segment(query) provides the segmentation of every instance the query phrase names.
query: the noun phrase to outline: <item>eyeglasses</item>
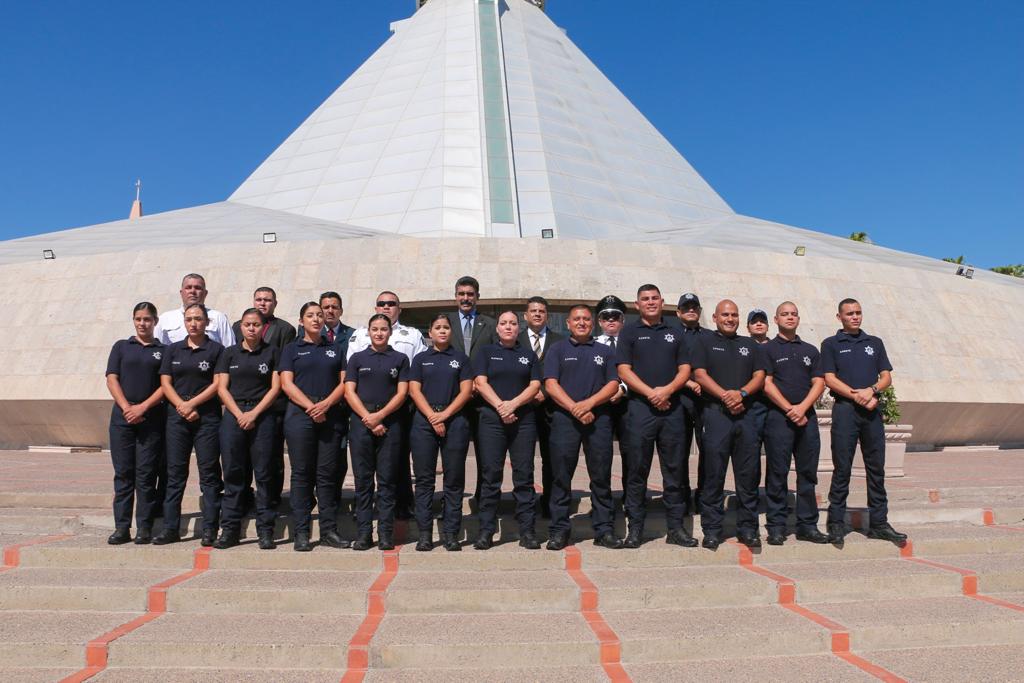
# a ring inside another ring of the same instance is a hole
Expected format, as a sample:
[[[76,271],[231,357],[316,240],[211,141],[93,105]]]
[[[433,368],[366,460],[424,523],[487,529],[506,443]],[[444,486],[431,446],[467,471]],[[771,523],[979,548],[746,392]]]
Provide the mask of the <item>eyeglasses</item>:
[[[375,303],[377,307],[397,307],[400,303],[397,301],[383,301],[379,300]]]
[[[603,312],[599,314],[599,319],[603,321],[614,321],[622,319],[623,315],[619,312]]]

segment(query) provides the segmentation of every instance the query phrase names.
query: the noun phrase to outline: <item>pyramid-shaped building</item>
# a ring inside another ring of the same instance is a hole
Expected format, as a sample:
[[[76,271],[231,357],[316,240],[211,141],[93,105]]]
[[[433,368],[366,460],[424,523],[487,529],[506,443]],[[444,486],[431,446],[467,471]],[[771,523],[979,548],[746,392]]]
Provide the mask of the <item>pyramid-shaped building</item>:
[[[1024,347],[1015,333],[1024,323],[1024,282],[980,270],[968,279],[940,261],[737,214],[543,11],[543,2],[523,0],[422,0],[412,17],[392,24],[392,36],[265,159],[224,202],[1,242],[0,281],[10,295],[0,306],[5,321],[0,368],[0,446],[52,443],[85,445],[105,442],[104,360],[112,342],[131,333],[128,313],[136,300],[152,299],[161,310],[176,306],[180,276],[193,271],[205,274],[211,293],[208,303],[237,317],[258,285],[276,287],[282,316],[327,288],[343,293],[348,323],[360,324],[380,289],[400,291],[407,313],[450,305],[455,278],[470,272],[481,280],[483,301],[517,306],[536,293],[562,306],[614,293],[629,301],[641,282],[658,282],[670,303],[685,291],[697,291],[706,303],[733,297],[744,310],[794,299],[801,307],[804,337],[816,343],[833,332],[837,299],[852,295],[864,302],[868,329],[886,337],[906,418],[914,424],[913,444],[1024,443]],[[38,339],[40,323],[62,331],[56,338]],[[60,425],[46,417],[61,409]]]

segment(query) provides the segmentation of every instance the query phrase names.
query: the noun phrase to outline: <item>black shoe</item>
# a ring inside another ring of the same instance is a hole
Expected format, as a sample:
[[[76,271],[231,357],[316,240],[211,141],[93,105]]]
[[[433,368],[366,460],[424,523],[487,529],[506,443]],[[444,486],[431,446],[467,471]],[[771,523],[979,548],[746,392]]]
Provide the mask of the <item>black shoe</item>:
[[[759,535],[755,532],[745,531],[737,532],[737,541],[751,549],[757,548],[761,548],[762,544]]]
[[[164,545],[182,541],[180,535],[177,531],[170,529],[165,529],[151,540],[154,545]]]
[[[213,547],[217,549],[227,549],[239,545],[240,541],[240,536],[238,531],[228,531],[222,530],[220,535],[213,544]]]
[[[432,536],[432,532],[428,531],[420,532],[418,541],[415,547],[416,551],[430,552],[434,546]]]
[[[666,543],[673,544],[685,547],[698,547],[698,541],[691,536],[684,528],[676,528],[668,531],[666,538]]]
[[[540,544],[537,540],[533,532],[520,533],[519,546],[529,550],[533,550],[540,549]]]
[[[472,546],[478,550],[488,550],[493,547],[493,533],[484,533],[482,531]]]
[[[778,546],[784,545],[786,538],[786,534],[781,531],[770,531],[767,536],[767,542],[769,545]]]
[[[594,545],[610,549],[622,549],[624,546],[624,542],[612,533],[607,533],[594,539]]]
[[[718,532],[707,532],[704,536],[701,545],[705,548],[711,550],[716,550],[721,545],[722,541],[721,537]]]
[[[150,528],[139,528],[133,543],[140,545],[144,545],[152,543],[152,533]]]
[[[271,550],[276,549],[276,544],[272,532],[268,531],[259,533],[258,538],[258,547],[262,550]]]
[[[217,537],[217,533],[216,529],[204,529],[201,535],[201,545],[204,547],[212,547],[215,542]]]
[[[798,530],[795,537],[799,541],[805,541],[818,544],[826,544],[830,542],[829,536],[821,532],[816,528],[801,531]]]
[[[381,551],[394,550],[395,546],[392,531],[382,531],[378,530],[378,547]]]
[[[296,533],[293,546],[295,552],[310,552],[313,550],[313,546],[310,540],[310,536],[308,532]]]
[[[368,534],[360,535],[356,540],[352,542],[351,547],[353,550],[360,551],[365,551],[371,548],[373,544],[372,536]]]
[[[626,537],[622,543],[622,548],[632,549],[636,549],[640,548],[643,542],[642,537],[642,532],[637,529],[630,529]]]
[[[107,538],[107,543],[111,545],[119,545],[131,542],[130,528],[118,528]]]
[[[898,545],[905,544],[908,538],[907,535],[896,531],[888,522],[882,524],[870,527],[867,533],[868,538],[888,541]]]
[[[841,544],[844,542],[845,536],[848,532],[845,523],[829,523],[827,526],[828,534],[827,539],[830,544]]]
[[[322,545],[326,545],[333,548],[342,549],[349,548],[352,543],[348,540],[344,539],[334,528],[326,532],[321,531],[320,542]]]
[[[441,536],[440,545],[442,545],[446,551],[453,552],[461,551],[462,549],[461,543],[456,538],[454,534],[442,534]]]
[[[570,537],[569,532],[563,532],[551,535],[546,545],[546,549],[554,551],[562,550],[569,545]]]

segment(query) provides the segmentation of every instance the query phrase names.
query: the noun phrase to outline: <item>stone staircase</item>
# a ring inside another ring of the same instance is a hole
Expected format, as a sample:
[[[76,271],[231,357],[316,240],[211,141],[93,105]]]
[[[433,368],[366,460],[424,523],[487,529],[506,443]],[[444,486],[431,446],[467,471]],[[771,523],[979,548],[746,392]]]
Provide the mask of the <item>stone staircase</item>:
[[[842,548],[795,542],[754,553],[730,541],[715,552],[665,545],[657,502],[652,503],[651,541],[638,550],[608,551],[581,540],[563,552],[525,551],[510,541],[487,551],[417,553],[409,544],[391,552],[318,549],[302,555],[283,545],[273,552],[259,551],[252,540],[228,551],[203,550],[195,539],[170,546],[107,546],[108,499],[35,494],[32,508],[0,491],[0,544],[4,549],[4,568],[0,572],[0,674],[3,681],[637,681],[822,680],[1007,681],[1024,678],[1024,486],[893,488],[893,522],[912,539],[904,549],[852,533]],[[577,538],[588,534],[588,498],[578,499]],[[509,523],[502,536],[513,540],[517,531]],[[416,536],[400,527],[399,538]]]

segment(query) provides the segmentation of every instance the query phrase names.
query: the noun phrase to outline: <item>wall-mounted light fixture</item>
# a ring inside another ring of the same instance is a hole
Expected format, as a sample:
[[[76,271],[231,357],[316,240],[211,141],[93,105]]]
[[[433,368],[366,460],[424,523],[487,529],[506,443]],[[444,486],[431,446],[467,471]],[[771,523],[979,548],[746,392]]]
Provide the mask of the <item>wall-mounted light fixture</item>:
[[[806,246],[801,245],[794,248],[794,255],[799,256],[806,256]]]
[[[275,232],[263,232],[262,239],[263,243],[275,243],[277,240],[277,236]]]
[[[53,250],[49,249],[43,249],[43,256],[44,260],[51,260],[55,259],[55,254]]]
[[[541,235],[542,239],[554,239],[554,230],[549,228],[547,229],[541,229]]]

